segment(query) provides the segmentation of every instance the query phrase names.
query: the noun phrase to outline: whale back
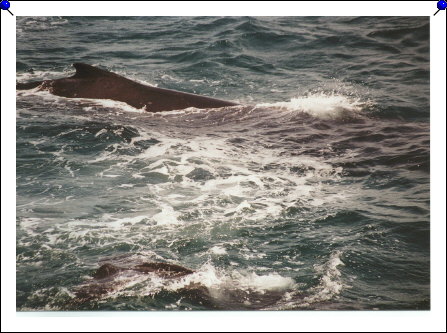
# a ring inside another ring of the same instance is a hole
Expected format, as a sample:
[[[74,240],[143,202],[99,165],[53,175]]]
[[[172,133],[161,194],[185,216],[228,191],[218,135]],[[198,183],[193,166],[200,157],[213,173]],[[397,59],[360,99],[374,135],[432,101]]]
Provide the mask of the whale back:
[[[126,103],[138,109],[150,112],[157,112],[164,111],[179,110],[191,107],[200,108],[217,108],[238,105],[235,103],[221,100],[209,97],[146,85],[129,79],[122,76],[97,67],[82,63],[75,63],[74,66],[76,70],[75,74],[70,77],[52,80],[47,80],[38,82],[18,83],[17,90],[29,89],[38,87],[39,90],[47,90],[55,95],[70,98],[109,99]]]

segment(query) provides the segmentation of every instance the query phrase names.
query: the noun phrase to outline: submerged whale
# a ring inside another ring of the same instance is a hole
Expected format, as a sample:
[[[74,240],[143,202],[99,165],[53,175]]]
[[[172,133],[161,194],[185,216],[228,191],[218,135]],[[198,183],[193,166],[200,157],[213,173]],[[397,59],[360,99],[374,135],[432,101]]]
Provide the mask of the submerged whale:
[[[194,271],[184,267],[178,265],[158,262],[153,262],[151,263],[146,263],[140,264],[130,268],[125,268],[119,267],[109,263],[103,265],[93,274],[93,278],[98,279],[102,279],[110,277],[122,271],[131,270],[146,274],[153,273],[161,277],[166,278],[177,278],[194,273]]]
[[[96,309],[97,302],[107,300],[112,295],[125,295],[125,290],[136,283],[146,281],[145,275],[149,282],[144,292],[138,296],[152,298],[156,297],[178,299],[186,304],[214,310],[242,310],[273,309],[284,302],[292,300],[296,302],[306,297],[301,294],[286,296],[287,290],[276,289],[268,290],[261,290],[246,288],[239,288],[233,285],[224,283],[215,287],[208,287],[200,282],[200,275],[188,281],[187,278],[198,272],[178,265],[158,262],[150,262],[124,267],[113,264],[109,262],[102,265],[92,273],[90,279],[72,289],[74,296],[66,305],[65,310],[87,310]],[[179,283],[177,288],[170,288],[171,283]]]
[[[46,90],[55,95],[70,98],[80,98],[107,99],[124,102],[136,108],[151,112],[155,112],[177,110],[193,107],[200,108],[218,108],[228,106],[234,106],[239,104],[231,102],[194,94],[160,88],[147,85],[131,80],[119,75],[87,64],[79,63],[74,63],[76,73],[70,77],[52,80],[37,81],[25,83],[19,83],[15,86],[17,90],[26,90],[36,88],[40,90]]]
[[[123,282],[127,282],[122,277],[126,275],[131,280],[136,278],[141,274],[155,274],[153,275],[165,279],[177,279],[194,273],[194,271],[178,265],[158,262],[152,262],[148,263],[144,263],[130,267],[121,267],[108,263],[101,265],[92,275],[92,280],[88,281],[77,288],[73,291],[76,297],[72,304],[82,304],[102,297],[102,296],[120,288]]]

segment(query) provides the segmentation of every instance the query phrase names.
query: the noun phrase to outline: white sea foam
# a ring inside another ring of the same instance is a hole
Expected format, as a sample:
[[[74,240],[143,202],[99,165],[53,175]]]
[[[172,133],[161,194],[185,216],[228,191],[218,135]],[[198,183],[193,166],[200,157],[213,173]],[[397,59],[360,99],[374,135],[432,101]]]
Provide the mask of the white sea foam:
[[[307,113],[313,116],[321,118],[336,118],[344,116],[351,116],[362,111],[365,105],[371,103],[362,101],[358,98],[332,93],[333,94],[323,93],[315,93],[293,98],[287,102],[265,103],[257,104],[258,107],[272,107],[282,109]]]
[[[304,155],[284,157],[281,151],[251,149],[249,155],[244,149],[228,145],[225,139],[197,137],[187,141],[156,134],[160,143],[155,144],[136,155],[116,155],[118,147],[116,143],[88,163],[108,161],[115,162],[97,175],[101,177],[109,176],[121,177],[123,169],[130,168],[131,172],[122,179],[124,184],[129,177],[143,181],[152,177],[149,173],[166,176],[169,180],[149,185],[149,189],[154,201],[161,210],[151,218],[159,225],[184,224],[179,216],[212,207],[214,220],[226,220],[230,217],[244,218],[240,223],[247,223],[246,219],[266,222],[266,217],[278,217],[288,207],[305,202],[313,206],[322,206],[327,203],[343,202],[348,194],[343,191],[328,191],[321,181],[328,179],[336,180],[342,171],[342,167],[334,167],[329,163],[318,158]],[[141,140],[151,139],[153,135],[140,130],[140,136],[131,140],[130,146]],[[144,162],[144,166],[136,169],[132,166],[137,162]],[[300,168],[306,172],[297,174],[293,169]],[[105,133],[104,129],[97,132],[98,136]],[[221,206],[216,202],[226,202]]]
[[[116,73],[122,76],[126,77],[132,80],[140,83],[144,85],[155,87],[159,86],[158,85],[157,83],[146,81],[148,80],[145,80],[133,77],[130,77],[126,74],[128,73],[122,73],[118,72]]]
[[[142,221],[148,218],[148,217],[144,215],[140,215],[142,216],[128,217],[116,219],[111,222],[109,222],[108,221],[107,226],[116,227],[120,227],[126,224],[127,225],[133,225]]]
[[[296,284],[293,289],[285,293],[280,301],[265,309],[270,310],[284,310],[302,308],[306,309],[317,303],[329,301],[341,293],[342,289],[350,288],[350,286],[345,283],[340,270],[339,267],[344,265],[340,258],[343,253],[340,251],[334,251],[326,262],[322,264],[318,264],[314,265],[315,272],[320,276],[320,282],[317,286],[310,288],[303,292],[300,288],[300,284]]]
[[[284,277],[276,273],[270,273],[266,275],[259,275],[253,272],[247,274],[243,274],[236,272],[233,277],[233,279],[237,280],[239,285],[242,289],[248,289],[253,290],[258,292],[262,292],[276,290],[282,290],[293,289],[295,283],[293,279],[289,277]]]
[[[180,223],[177,218],[178,218],[178,213],[176,212],[175,211],[173,207],[166,204],[162,204],[161,207],[162,211],[159,213],[154,215],[152,218],[157,224],[158,225],[167,225],[178,224]]]
[[[73,70],[65,71],[53,71],[49,70],[47,71],[43,71],[35,70],[37,71],[27,72],[17,73],[17,81],[21,83],[25,83],[31,81],[37,81],[50,80],[69,76],[73,75],[75,73],[74,68]]]
[[[264,293],[267,291],[275,291],[293,289],[295,285],[295,283],[293,279],[289,277],[284,277],[275,272],[263,275],[259,275],[254,272],[240,272],[236,270],[226,271],[228,272],[216,269],[211,263],[206,263],[194,273],[172,283],[168,288],[175,291],[191,284],[199,284],[205,286],[217,297],[224,290],[248,290],[253,292]]]
[[[226,255],[227,253],[226,249],[224,247],[220,246],[217,246],[217,245],[210,248],[209,252],[215,255]]]
[[[341,278],[341,273],[338,267],[344,265],[340,258],[343,252],[339,251],[334,251],[330,256],[327,262],[321,265],[316,265],[314,266],[317,273],[321,275],[320,280],[320,284],[312,290],[312,295],[305,298],[303,304],[300,306],[305,306],[310,303],[312,303],[329,300],[340,293],[343,289],[347,287],[343,282]]]
[[[108,99],[96,99],[84,98],[80,98],[76,100],[78,100],[81,102],[85,102],[94,103],[101,107],[103,107],[113,109],[117,109],[121,111],[141,113],[146,112],[144,108],[144,107],[140,109],[133,107],[128,104],[124,102],[117,101]],[[88,111],[95,111],[95,107],[90,107],[92,108]]]
[[[97,137],[103,134],[107,133],[107,129],[102,129],[98,131],[95,135],[95,137]]]
[[[177,82],[181,82],[181,79],[177,78],[167,74],[163,74],[161,78],[165,80],[168,80]]]

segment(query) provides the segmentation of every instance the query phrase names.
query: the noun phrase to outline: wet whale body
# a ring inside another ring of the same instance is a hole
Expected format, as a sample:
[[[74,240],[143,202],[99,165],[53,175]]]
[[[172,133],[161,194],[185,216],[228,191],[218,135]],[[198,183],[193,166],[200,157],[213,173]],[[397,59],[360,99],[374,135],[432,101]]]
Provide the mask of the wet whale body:
[[[164,278],[177,278],[194,273],[194,271],[178,265],[158,262],[153,262],[151,263],[145,263],[137,265],[131,268],[124,268],[113,265],[108,263],[101,266],[92,276],[96,279],[102,279],[110,277],[122,271],[129,270],[140,272],[145,274],[152,273]]]
[[[178,265],[158,262],[148,262],[124,267],[109,263],[101,265],[97,270],[93,272],[90,279],[77,286],[73,291],[74,297],[65,305],[64,310],[90,310],[95,309],[96,303],[112,299],[127,289],[129,285],[144,281],[149,282],[146,294],[142,294],[138,296],[153,299],[157,294],[161,297],[169,297],[175,300],[180,299],[191,305],[205,306],[209,309],[218,310],[244,310],[267,309],[276,304],[284,297],[284,291],[278,290],[259,291],[253,290],[245,290],[223,285],[217,289],[210,289],[195,279],[183,280],[198,272]],[[171,283],[178,284],[179,288],[169,289]],[[161,289],[156,289],[160,284],[165,286]],[[297,297],[302,300],[303,295]],[[151,280],[153,284],[151,289]]]
[[[152,274],[163,279],[177,279],[193,273],[194,271],[178,265],[158,262],[152,262],[150,263],[144,263],[129,267],[122,267],[107,263],[99,267],[92,275],[93,279],[82,284],[75,289],[74,293],[76,297],[71,303],[71,305],[82,304],[97,300],[106,295],[121,288],[126,276],[130,279],[135,279],[142,274]]]
[[[52,80],[38,81],[23,83],[19,83],[15,86],[17,90],[25,90],[37,88],[40,90],[46,90],[55,95],[70,98],[80,98],[107,99],[124,102],[138,109],[143,109],[149,112],[157,112],[164,111],[179,110],[191,107],[200,108],[218,108],[228,106],[234,106],[239,104],[231,102],[194,94],[150,86],[131,80],[119,75],[87,64],[79,63],[74,63],[76,73],[70,77]]]

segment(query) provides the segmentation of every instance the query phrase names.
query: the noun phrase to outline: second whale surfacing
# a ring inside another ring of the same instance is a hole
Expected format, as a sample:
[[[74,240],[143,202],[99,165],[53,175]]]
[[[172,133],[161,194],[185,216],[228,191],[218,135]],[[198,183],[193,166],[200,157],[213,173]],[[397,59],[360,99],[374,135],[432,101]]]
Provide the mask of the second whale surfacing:
[[[92,280],[86,282],[74,289],[75,298],[70,301],[68,306],[76,306],[98,300],[107,295],[123,288],[129,282],[137,279],[142,275],[152,274],[152,276],[167,280],[175,280],[194,273],[194,271],[179,265],[157,262],[146,262],[144,263],[128,267],[122,267],[109,263],[101,265],[92,275]]]
[[[109,262],[102,265],[91,275],[89,279],[71,290],[75,296],[65,304],[64,310],[91,310],[97,308],[98,303],[112,301],[117,297],[121,297],[121,301],[125,303],[126,297],[139,297],[143,300],[145,296],[150,304],[156,297],[166,298],[187,304],[194,307],[205,308],[209,310],[241,310],[274,309],[274,306],[281,303],[289,290],[276,289],[266,290],[248,289],[226,282],[213,287],[201,282],[201,273],[179,265],[159,262],[146,262],[137,264],[117,265]],[[140,291],[133,289],[136,284],[140,284],[145,287]],[[294,302],[302,299],[304,295],[293,295]],[[292,295],[284,299],[290,300]]]
[[[76,73],[70,77],[52,80],[37,81],[26,83],[17,83],[16,90],[24,90],[36,88],[40,90],[46,90],[55,95],[70,98],[108,99],[127,103],[133,107],[150,112],[154,112],[179,110],[191,107],[200,108],[218,108],[228,106],[234,106],[239,104],[231,102],[194,94],[160,88],[147,85],[131,80],[119,75],[87,64],[79,63],[74,63]]]

